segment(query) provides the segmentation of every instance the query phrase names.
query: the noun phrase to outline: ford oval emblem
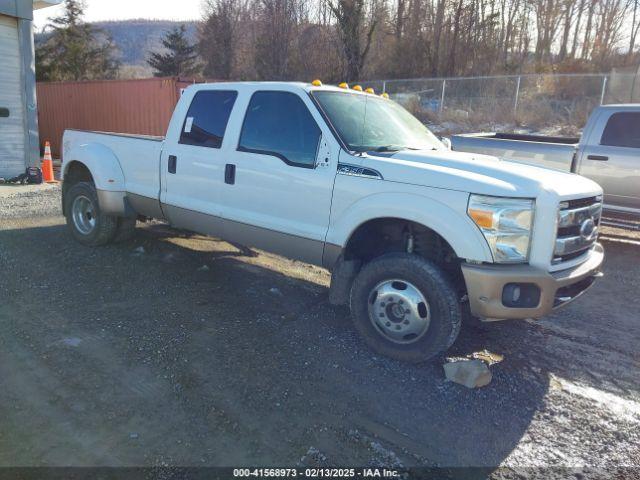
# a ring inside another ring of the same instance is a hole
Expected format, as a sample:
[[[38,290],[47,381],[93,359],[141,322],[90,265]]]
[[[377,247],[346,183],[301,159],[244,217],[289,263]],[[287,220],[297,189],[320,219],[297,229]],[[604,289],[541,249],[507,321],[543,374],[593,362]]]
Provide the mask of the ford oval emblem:
[[[592,240],[594,235],[596,231],[596,225],[593,218],[589,218],[582,223],[580,227],[580,235],[584,240],[588,241]]]

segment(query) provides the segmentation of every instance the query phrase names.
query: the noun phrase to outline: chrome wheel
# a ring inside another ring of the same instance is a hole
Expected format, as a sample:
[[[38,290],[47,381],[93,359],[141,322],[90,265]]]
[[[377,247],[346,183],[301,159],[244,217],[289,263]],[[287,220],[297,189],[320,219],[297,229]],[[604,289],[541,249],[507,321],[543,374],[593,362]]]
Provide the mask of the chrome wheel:
[[[96,228],[96,212],[92,201],[88,197],[80,195],[75,198],[72,205],[72,216],[74,225],[78,232],[84,235],[89,235]]]
[[[370,320],[378,332],[393,343],[408,344],[418,341],[428,330],[431,318],[429,305],[423,294],[412,284],[403,280],[387,280],[377,285],[371,292],[369,296],[368,309]]]

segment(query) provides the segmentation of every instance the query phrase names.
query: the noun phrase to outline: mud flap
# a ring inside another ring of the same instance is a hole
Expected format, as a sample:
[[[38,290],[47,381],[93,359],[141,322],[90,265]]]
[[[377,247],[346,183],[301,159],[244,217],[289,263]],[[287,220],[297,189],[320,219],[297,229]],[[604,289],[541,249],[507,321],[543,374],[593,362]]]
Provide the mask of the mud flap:
[[[340,256],[332,273],[329,294],[329,300],[330,304],[338,306],[344,305],[348,305],[352,283],[361,268],[361,261],[357,260],[346,261]]]

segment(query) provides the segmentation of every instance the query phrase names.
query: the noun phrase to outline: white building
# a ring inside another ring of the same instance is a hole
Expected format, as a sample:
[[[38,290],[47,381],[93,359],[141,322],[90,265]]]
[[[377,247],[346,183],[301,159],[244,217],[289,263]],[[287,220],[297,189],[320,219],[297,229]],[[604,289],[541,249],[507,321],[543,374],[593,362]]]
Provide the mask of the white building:
[[[39,144],[37,120],[33,31],[33,10],[43,8],[60,3],[61,0],[0,0],[0,177],[9,178],[24,173],[28,166],[39,166]]]

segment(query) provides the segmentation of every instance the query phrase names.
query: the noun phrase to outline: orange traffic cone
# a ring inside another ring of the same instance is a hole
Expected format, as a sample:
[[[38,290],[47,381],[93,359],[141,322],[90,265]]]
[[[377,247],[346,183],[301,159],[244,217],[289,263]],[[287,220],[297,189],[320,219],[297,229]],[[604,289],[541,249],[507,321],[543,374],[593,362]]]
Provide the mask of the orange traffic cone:
[[[46,183],[55,183],[56,181],[54,176],[53,167],[53,163],[51,151],[50,142],[46,140],[45,145],[45,149],[44,158],[42,163],[42,167],[43,179]]]

